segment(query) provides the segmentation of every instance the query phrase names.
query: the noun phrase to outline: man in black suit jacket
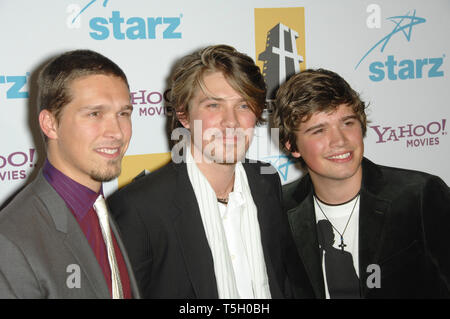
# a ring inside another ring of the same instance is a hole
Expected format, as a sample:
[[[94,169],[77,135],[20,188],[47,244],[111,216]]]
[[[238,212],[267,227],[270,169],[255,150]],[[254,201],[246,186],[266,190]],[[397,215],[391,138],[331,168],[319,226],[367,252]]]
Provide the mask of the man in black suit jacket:
[[[304,177],[284,187],[283,192],[285,207],[299,254],[303,261],[316,296],[320,298],[345,298],[349,296],[365,298],[450,298],[450,252],[448,248],[450,223],[450,192],[448,187],[439,177],[421,172],[377,165],[363,157],[363,140],[366,130],[365,104],[360,99],[358,94],[337,74],[327,70],[304,70],[292,77],[278,90],[273,123],[280,128],[280,140],[285,149],[300,160],[308,172]],[[319,222],[330,221],[335,239],[333,254],[341,248],[343,254],[352,254],[354,270],[358,276],[352,283],[334,280],[337,268],[342,274],[352,269],[343,269],[343,261],[322,262],[328,254],[319,249]]]
[[[259,163],[241,163],[250,144],[255,124],[261,122],[266,92],[262,75],[252,59],[228,46],[220,45],[205,48],[185,57],[174,71],[171,98],[175,112],[172,136],[182,136],[183,140],[172,150],[172,162],[159,170],[137,180],[111,196],[109,203],[120,230],[144,298],[261,298],[312,297],[313,294],[295,247],[281,203],[281,186],[278,175],[270,166]]]

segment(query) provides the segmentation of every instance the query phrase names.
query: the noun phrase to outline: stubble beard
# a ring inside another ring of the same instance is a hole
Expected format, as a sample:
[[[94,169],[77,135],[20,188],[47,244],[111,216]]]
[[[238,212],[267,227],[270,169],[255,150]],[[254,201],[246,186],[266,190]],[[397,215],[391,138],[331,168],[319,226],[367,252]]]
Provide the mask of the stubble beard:
[[[90,177],[94,180],[98,182],[108,182],[116,178],[120,175],[121,171],[121,165],[122,155],[120,158],[108,161],[105,166],[94,169],[90,172]]]

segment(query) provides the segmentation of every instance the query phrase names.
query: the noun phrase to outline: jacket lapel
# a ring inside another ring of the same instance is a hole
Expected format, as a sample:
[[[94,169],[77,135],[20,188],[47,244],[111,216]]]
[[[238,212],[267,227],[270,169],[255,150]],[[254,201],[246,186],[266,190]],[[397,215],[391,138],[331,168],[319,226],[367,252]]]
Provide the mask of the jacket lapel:
[[[312,186],[309,179],[309,175],[306,175],[292,196],[297,200],[298,204],[287,212],[293,235],[299,254],[303,262],[315,294],[316,298],[325,298],[325,291],[323,274],[319,251],[319,247],[315,222],[315,216]],[[302,196],[299,194],[307,194]]]
[[[384,183],[383,175],[376,165],[364,157],[362,162],[363,174],[360,196],[359,225],[359,268],[361,288],[365,297],[368,289],[366,283],[368,275],[366,267],[370,264],[375,264],[378,262],[380,250],[380,238],[382,238],[385,216],[390,206],[390,202],[384,199],[379,195]],[[305,175],[300,182],[289,199],[288,216],[296,244],[300,255],[303,261],[315,293],[318,298],[325,298],[325,292],[323,275],[318,246],[317,233],[315,222],[315,216],[313,198],[313,187],[309,175]]]
[[[270,216],[275,212],[279,210],[279,207],[275,207],[270,204],[278,202],[274,195],[271,191],[270,185],[268,185],[265,179],[259,179],[259,172],[255,172],[255,167],[259,170],[262,166],[243,163],[244,170],[245,169],[252,197],[257,210],[257,214],[260,228],[261,241],[271,294],[273,298],[283,298],[284,294],[279,282],[280,278],[277,278],[277,272],[274,265],[281,265],[282,263],[280,254],[282,253],[278,249],[279,246],[273,245],[271,234],[273,234],[272,227],[273,227]]]
[[[78,262],[81,269],[90,283],[98,297],[104,299],[109,299],[111,298],[104,276],[96,258],[84,234],[73,216],[68,216],[67,230],[67,235],[64,241],[64,243],[72,253]]]
[[[359,228],[359,268],[361,288],[365,297],[368,289],[366,283],[368,275],[367,270],[368,265],[378,263],[381,246],[381,241],[386,214],[390,206],[390,201],[384,199],[379,196],[380,191],[384,184],[384,180],[380,170],[376,166],[375,164],[364,158],[362,164],[363,170],[363,174],[360,199]]]
[[[41,173],[37,176],[36,184],[39,195],[48,209],[48,213],[53,220],[57,230],[64,234],[62,240],[77,261],[80,269],[85,275],[98,298],[110,298],[110,294],[101,269],[93,252],[87,240],[77,222],[61,197],[53,190]]]
[[[175,193],[182,195],[177,197],[175,205],[179,208],[179,213],[174,219],[174,227],[178,237],[187,269],[196,297],[201,299],[208,298],[218,299],[218,294],[212,255],[208,244],[195,194],[191,184],[187,173],[186,164],[174,164],[177,172],[177,183]]]

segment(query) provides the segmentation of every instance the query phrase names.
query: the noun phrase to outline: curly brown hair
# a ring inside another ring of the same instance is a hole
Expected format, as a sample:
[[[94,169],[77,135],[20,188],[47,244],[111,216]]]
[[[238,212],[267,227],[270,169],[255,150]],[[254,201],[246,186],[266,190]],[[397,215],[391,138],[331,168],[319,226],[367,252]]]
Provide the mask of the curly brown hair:
[[[285,150],[289,152],[297,152],[296,133],[301,123],[308,121],[313,114],[317,112],[330,112],[334,110],[339,106],[345,104],[352,108],[358,119],[361,125],[363,136],[365,136],[367,128],[366,105],[360,98],[359,94],[351,88],[349,84],[340,76],[336,73],[325,69],[308,69],[294,75],[279,88],[276,95],[275,105],[272,119],[274,127],[279,128],[280,142]],[[286,141],[291,145],[290,149],[286,149]]]

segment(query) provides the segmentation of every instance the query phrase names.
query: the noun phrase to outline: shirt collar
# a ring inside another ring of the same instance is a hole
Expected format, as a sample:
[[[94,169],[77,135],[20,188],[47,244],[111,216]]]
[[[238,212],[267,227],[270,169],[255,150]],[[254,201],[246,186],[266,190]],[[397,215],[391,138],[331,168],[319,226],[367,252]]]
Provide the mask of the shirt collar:
[[[101,186],[99,193],[94,192],[94,191],[70,178],[57,169],[46,159],[43,169],[43,175],[49,183],[62,198],[70,209],[71,209],[77,219],[82,219],[89,211],[100,194],[103,195],[103,191]]]
[[[230,200],[234,200],[232,201],[235,202],[236,206],[240,206],[244,204],[245,202],[243,194],[242,185],[242,178],[238,171],[237,166],[242,165],[241,161],[236,164],[235,173],[235,178],[234,183],[233,190],[229,195]]]
[[[235,179],[234,183],[233,190],[229,195],[228,205],[224,206],[225,209],[220,210],[222,218],[226,216],[231,213],[233,215],[240,212],[240,208],[246,204],[242,187],[242,177],[237,169],[235,169]],[[235,166],[242,165],[239,161]]]

